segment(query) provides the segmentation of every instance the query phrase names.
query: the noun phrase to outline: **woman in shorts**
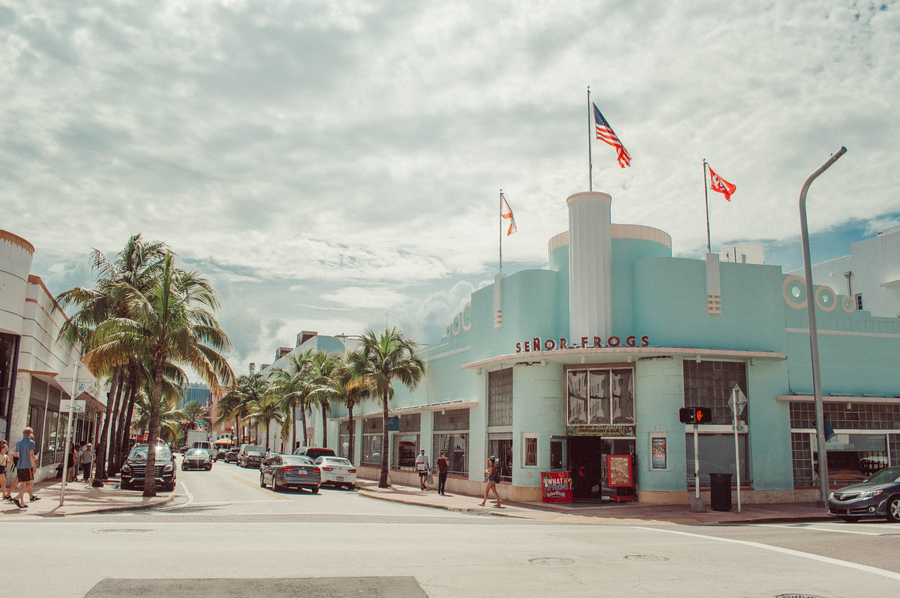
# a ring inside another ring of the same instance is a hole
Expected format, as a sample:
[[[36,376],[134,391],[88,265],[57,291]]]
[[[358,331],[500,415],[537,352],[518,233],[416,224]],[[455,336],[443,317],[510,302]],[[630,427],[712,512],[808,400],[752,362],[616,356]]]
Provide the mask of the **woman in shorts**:
[[[488,499],[490,491],[493,490],[496,500],[494,504],[495,507],[501,507],[500,498],[495,485],[500,482],[500,474],[496,464],[496,458],[492,456],[488,459],[486,472],[487,478],[487,483],[483,501],[479,504],[484,507]]]

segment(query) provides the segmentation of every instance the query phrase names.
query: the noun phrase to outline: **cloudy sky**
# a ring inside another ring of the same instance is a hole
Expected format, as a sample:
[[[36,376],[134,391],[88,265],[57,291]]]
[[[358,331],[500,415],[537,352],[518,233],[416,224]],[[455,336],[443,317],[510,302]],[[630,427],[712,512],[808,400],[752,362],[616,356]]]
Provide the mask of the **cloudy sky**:
[[[675,255],[698,258],[706,249],[702,159],[739,188],[730,203],[711,193],[712,249],[740,240],[765,243],[767,263],[800,268],[798,197],[804,179],[844,144],[850,151],[812,187],[809,200],[814,262],[850,253],[848,244],[900,223],[900,69],[900,3],[839,1],[505,2],[184,1],[0,2],[0,227],[26,238],[37,247],[33,269],[55,293],[92,280],[87,258],[92,247],[113,256],[134,232],[167,242],[185,263],[211,277],[224,303],[220,320],[236,345],[229,360],[242,373],[249,362],[270,363],[278,346],[291,346],[301,329],[336,335],[397,324],[424,342],[437,342],[456,311],[497,270],[499,189],[504,189],[520,231],[504,240],[504,271],[546,267],[548,239],[567,228],[566,196],[588,188],[587,89],[633,157],[630,168],[620,169],[610,146],[593,144],[593,188],[613,195],[613,222],[653,225],[672,234]]]

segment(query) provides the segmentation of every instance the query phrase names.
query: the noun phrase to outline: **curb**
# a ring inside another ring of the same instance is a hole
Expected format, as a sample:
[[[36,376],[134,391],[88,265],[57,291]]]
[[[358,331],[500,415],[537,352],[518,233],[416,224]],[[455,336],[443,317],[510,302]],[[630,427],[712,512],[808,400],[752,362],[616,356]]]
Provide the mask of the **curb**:
[[[419,506],[436,509],[483,516],[495,516],[522,519],[530,519],[526,516],[509,513],[490,511],[484,511],[468,508],[460,507],[456,507],[448,505],[432,504],[417,502],[410,500],[404,500],[361,489],[357,493],[364,497],[391,502],[397,502],[405,504]]]

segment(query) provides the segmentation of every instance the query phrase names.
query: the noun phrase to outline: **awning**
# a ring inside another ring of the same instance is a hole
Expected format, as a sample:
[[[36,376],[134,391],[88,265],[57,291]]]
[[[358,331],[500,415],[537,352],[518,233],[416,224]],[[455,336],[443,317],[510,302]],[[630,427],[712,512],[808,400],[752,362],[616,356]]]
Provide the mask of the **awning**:
[[[222,438],[220,439],[215,441],[214,444],[217,445],[231,445],[235,444],[235,442],[229,438]]]
[[[462,399],[407,407],[402,407],[389,410],[390,416],[431,411],[440,411],[450,409],[459,409],[475,407],[480,404],[476,401],[463,401]],[[383,412],[381,411],[362,414],[354,414],[354,420],[375,417],[383,417]],[[340,422],[349,421],[349,416],[337,418],[328,418],[332,421]]]

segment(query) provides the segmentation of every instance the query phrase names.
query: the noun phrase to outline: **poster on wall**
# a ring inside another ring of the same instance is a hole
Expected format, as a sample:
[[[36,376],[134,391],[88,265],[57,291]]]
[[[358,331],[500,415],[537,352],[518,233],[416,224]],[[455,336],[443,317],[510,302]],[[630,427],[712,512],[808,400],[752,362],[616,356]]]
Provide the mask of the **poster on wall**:
[[[667,441],[666,437],[651,437],[651,469],[666,469],[667,465]]]
[[[607,455],[608,487],[629,487],[633,486],[632,455]]]
[[[566,471],[560,472],[541,472],[542,492],[542,499],[544,503],[555,503],[572,502],[572,483],[571,472]]]

